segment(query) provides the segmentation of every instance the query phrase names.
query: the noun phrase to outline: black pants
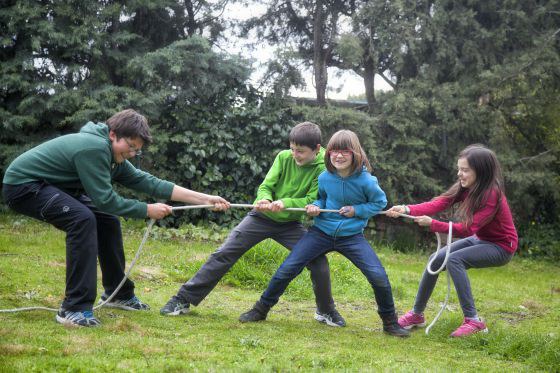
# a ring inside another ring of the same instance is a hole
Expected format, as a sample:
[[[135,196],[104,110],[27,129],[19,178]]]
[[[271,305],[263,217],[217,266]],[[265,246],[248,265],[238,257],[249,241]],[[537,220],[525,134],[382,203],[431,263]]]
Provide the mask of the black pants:
[[[91,310],[97,294],[97,258],[98,256],[102,275],[102,283],[106,293],[111,294],[116,288],[124,276],[125,261],[120,223],[117,217],[100,211],[93,204],[90,198],[83,194],[65,191],[43,182],[33,182],[19,185],[3,185],[4,200],[10,208],[17,212],[49,223],[66,233],[66,290],[62,308],[70,311]],[[117,295],[117,299],[127,299],[134,296],[134,283],[128,279]]]

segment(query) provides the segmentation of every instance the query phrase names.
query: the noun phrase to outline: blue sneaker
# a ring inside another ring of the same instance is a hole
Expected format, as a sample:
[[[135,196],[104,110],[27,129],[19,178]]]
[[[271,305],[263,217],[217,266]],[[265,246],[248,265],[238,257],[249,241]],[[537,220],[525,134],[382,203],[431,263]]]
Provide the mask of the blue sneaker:
[[[134,295],[132,298],[124,300],[117,299],[113,299],[109,302],[104,304],[104,307],[115,308],[132,311],[143,310],[148,310],[151,308],[146,304],[141,301]],[[109,297],[104,293],[100,299],[99,304],[105,301]]]
[[[60,309],[55,317],[57,322],[67,326],[97,327],[101,324],[99,320],[94,316],[92,311],[69,311]]]

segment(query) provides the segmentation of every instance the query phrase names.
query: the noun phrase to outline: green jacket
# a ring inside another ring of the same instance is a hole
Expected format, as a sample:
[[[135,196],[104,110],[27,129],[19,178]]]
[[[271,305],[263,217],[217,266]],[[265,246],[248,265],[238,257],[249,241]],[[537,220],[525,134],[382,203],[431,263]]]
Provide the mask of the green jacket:
[[[104,124],[88,122],[78,133],[66,135],[53,139],[37,146],[22,154],[13,161],[7,169],[2,182],[11,185],[17,185],[29,182],[43,181],[63,189],[83,189],[97,207],[105,212],[126,217],[143,218],[147,216],[147,204],[136,200],[123,198],[112,189],[112,182],[114,181],[124,186],[160,199],[169,199],[175,184],[157,178],[136,168],[128,161],[118,164],[114,162],[108,127]]]
[[[255,201],[266,199],[271,201],[282,200],[286,208],[302,208],[309,204],[311,204],[317,199],[318,185],[317,177],[322,173],[325,168],[324,163],[324,157],[325,151],[322,147],[314,161],[304,166],[298,166],[292,156],[290,150],[281,151],[276,157],[272,166],[258,189],[257,196]],[[282,211],[280,212],[268,212],[262,213],[272,220],[278,222],[286,222],[303,220],[305,212],[294,212]]]

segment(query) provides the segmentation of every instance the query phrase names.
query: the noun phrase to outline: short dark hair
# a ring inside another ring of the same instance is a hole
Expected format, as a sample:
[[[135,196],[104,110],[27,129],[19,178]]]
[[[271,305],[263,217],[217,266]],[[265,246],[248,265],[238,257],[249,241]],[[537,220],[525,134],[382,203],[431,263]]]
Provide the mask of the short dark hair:
[[[289,142],[298,145],[302,146],[306,146],[312,149],[316,149],[317,145],[321,145],[322,139],[321,130],[317,124],[308,121],[297,124],[290,132],[289,137]]]
[[[106,121],[106,123],[110,129],[115,133],[118,138],[124,137],[135,138],[141,138],[146,146],[152,141],[147,119],[142,115],[132,109],[126,109],[115,114]]]

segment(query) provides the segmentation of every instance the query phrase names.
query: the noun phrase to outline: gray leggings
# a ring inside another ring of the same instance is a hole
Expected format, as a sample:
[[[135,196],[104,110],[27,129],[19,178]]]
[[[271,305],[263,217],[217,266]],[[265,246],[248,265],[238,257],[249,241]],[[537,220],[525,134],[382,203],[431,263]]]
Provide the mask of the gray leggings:
[[[514,255],[508,252],[499,246],[490,242],[477,239],[474,235],[457,241],[451,244],[450,253],[446,267],[453,281],[460,303],[464,316],[472,318],[477,316],[477,312],[475,306],[470,284],[466,271],[471,268],[482,268],[503,266],[509,262]],[[413,311],[418,314],[423,312],[437,282],[438,275],[431,275],[425,270],[422,277],[417,294]],[[446,246],[430,257],[437,256],[432,265],[432,270],[439,268],[444,261]]]

